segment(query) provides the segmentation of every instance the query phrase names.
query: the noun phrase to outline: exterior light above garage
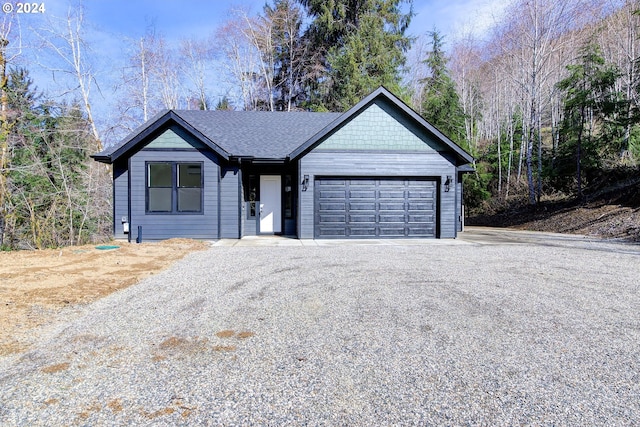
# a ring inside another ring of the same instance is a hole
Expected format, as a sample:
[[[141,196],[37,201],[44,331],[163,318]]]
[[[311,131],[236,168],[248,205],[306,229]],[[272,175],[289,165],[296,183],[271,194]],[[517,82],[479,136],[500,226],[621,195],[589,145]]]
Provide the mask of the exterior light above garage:
[[[308,187],[309,181],[309,175],[304,175],[304,177],[302,183],[302,191],[306,191]]]

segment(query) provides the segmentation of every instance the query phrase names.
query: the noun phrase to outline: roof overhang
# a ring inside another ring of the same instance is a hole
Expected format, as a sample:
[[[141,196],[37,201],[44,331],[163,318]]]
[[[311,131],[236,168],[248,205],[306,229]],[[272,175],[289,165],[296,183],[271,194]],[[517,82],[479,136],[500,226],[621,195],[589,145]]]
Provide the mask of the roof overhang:
[[[259,165],[281,165],[287,163],[289,159],[283,158],[260,158],[243,156],[238,158],[238,163],[247,163]],[[231,157],[232,162],[236,157]]]

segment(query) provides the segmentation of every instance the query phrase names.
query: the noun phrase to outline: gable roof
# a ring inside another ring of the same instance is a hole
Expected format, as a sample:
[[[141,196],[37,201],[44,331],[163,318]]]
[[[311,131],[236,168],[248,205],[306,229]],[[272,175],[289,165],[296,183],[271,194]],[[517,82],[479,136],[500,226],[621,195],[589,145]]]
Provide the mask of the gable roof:
[[[290,159],[297,158],[312,149],[318,144],[327,136],[361,112],[367,108],[378,99],[382,98],[388,101],[401,112],[414,121],[420,126],[425,129],[455,153],[462,165],[473,161],[473,157],[449,138],[428,122],[415,111],[385,88],[381,86],[354,106],[344,113],[337,119],[305,142],[289,154]]]
[[[142,125],[119,143],[91,156],[96,160],[105,163],[112,163],[131,150],[141,146],[150,139],[173,124],[180,126],[225,160],[234,157],[247,157],[255,159],[282,160],[294,159],[305,154],[319,144],[326,137],[346,123],[378,99],[382,98],[388,101],[404,115],[414,121],[455,153],[459,164],[465,164],[473,161],[472,156],[452,141],[384,87],[380,87],[350,109],[344,113],[288,112],[230,111],[164,110]]]
[[[91,156],[95,160],[106,163],[112,163],[133,148],[142,144],[149,138],[175,123],[183,128],[221,157],[227,161],[231,154],[203,134],[199,130],[183,119],[172,110],[164,110],[140,126],[119,143]]]

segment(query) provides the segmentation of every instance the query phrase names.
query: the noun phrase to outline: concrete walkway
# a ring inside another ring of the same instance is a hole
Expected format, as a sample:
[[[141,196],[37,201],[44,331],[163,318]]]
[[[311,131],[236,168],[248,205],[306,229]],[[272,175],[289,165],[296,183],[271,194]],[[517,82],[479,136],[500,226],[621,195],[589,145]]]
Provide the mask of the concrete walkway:
[[[500,228],[480,227],[467,227],[464,232],[459,233],[457,239],[324,239],[320,240],[308,239],[298,239],[294,237],[274,236],[248,236],[241,239],[222,239],[214,242],[212,246],[259,247],[284,246],[357,246],[361,245],[372,246],[434,246],[471,245],[483,246],[490,245],[536,245],[562,247],[574,247],[584,249],[610,251],[621,253],[640,254],[640,245],[621,240],[603,239],[593,236],[517,230]]]
[[[241,239],[221,239],[212,244],[215,246],[259,247],[272,246],[354,246],[363,245],[372,246],[376,245],[397,246],[416,245],[420,246],[425,245],[445,245],[468,244],[470,243],[460,239],[324,239],[320,240],[308,239],[298,239],[294,237],[272,236],[248,236]]]

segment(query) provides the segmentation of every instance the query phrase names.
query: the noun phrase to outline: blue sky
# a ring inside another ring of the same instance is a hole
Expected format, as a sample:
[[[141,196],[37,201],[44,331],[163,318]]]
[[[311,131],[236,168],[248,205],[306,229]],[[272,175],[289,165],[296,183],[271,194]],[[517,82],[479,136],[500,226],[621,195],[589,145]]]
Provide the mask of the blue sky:
[[[234,8],[242,7],[252,13],[261,12],[266,0],[84,0],[83,4],[85,20],[84,27],[88,34],[87,47],[92,50],[85,55],[92,58],[92,67],[99,87],[94,86],[92,93],[94,110],[99,112],[105,127],[117,120],[114,106],[119,102],[114,92],[127,58],[131,55],[135,41],[140,39],[151,25],[170,44],[177,45],[181,39],[194,38],[205,38],[229,18],[229,12]],[[484,31],[500,14],[509,0],[414,0],[414,16],[408,33],[413,36],[421,36],[436,27],[444,36],[446,45],[464,32],[471,31],[481,39]],[[54,62],[41,47],[43,42],[36,37],[33,30],[51,27],[52,22],[66,17],[71,5],[77,5],[79,0],[44,0],[46,11],[44,15],[19,15],[20,29],[27,44],[20,58],[31,72],[37,86],[51,96],[65,93],[78,83],[72,79],[65,80],[59,73],[54,75],[50,69]],[[211,94],[215,99],[225,94],[221,87],[220,92]],[[0,0],[2,4],[15,0]]]
[[[207,35],[214,28],[226,20],[228,11],[235,7],[247,7],[253,12],[259,12],[266,0],[108,0],[89,0],[84,2],[87,20],[93,24],[98,30],[115,35],[123,35],[136,38],[143,34],[147,26],[152,23],[168,39]],[[464,28],[470,28],[476,32],[480,32],[490,24],[493,17],[500,14],[508,0],[414,0],[414,9],[416,13],[409,31],[414,35],[420,35],[436,27],[449,38]],[[47,14],[64,16],[71,2],[64,0],[46,0]]]

